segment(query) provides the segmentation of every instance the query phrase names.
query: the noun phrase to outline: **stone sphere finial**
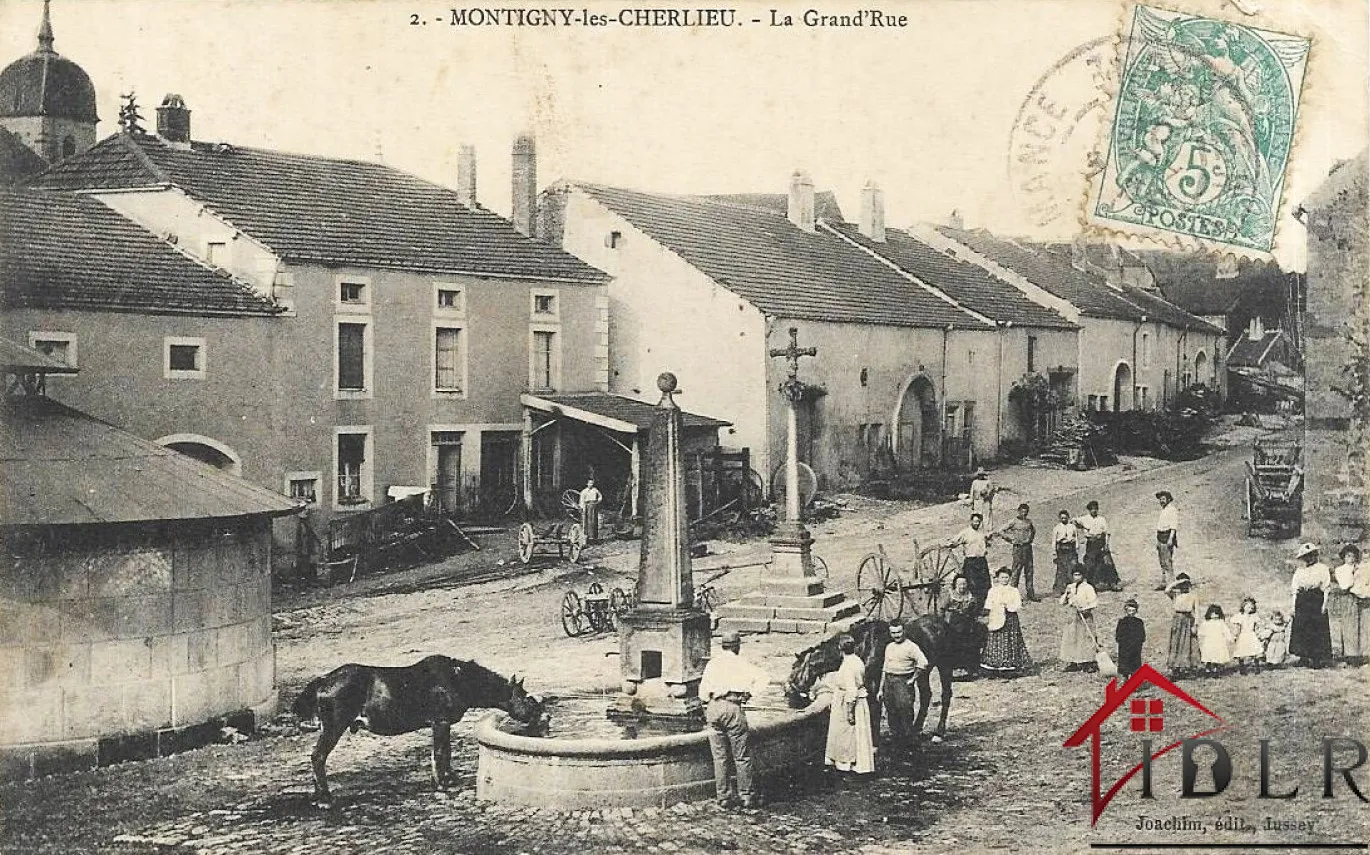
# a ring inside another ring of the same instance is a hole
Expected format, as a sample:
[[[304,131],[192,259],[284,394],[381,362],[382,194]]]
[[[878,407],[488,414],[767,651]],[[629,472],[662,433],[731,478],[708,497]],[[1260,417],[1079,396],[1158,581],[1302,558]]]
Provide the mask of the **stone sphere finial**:
[[[659,390],[668,395],[676,391],[678,383],[676,376],[670,372],[662,372],[657,379],[657,385]]]

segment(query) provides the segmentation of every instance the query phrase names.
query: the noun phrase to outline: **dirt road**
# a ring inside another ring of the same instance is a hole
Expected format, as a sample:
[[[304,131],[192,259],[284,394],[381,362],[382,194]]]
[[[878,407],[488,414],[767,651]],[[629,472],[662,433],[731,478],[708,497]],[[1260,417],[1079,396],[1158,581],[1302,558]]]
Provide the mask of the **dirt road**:
[[[459,739],[455,761],[464,783],[448,794],[435,794],[427,777],[426,733],[384,740],[363,734],[346,737],[329,762],[337,806],[327,813],[309,807],[308,733],[269,737],[160,759],[0,788],[1,844],[6,852],[547,852],[625,851],[890,852],[998,851],[1081,852],[1098,842],[1174,842],[1176,834],[1136,831],[1140,816],[1235,814],[1260,827],[1267,817],[1313,823],[1312,831],[1241,833],[1208,829],[1204,842],[1317,842],[1365,838],[1366,806],[1341,789],[1337,798],[1321,800],[1321,738],[1367,734],[1365,669],[1292,670],[1183,683],[1227,724],[1236,773],[1228,795],[1201,801],[1179,799],[1179,759],[1157,760],[1154,800],[1142,801],[1131,784],[1091,831],[1088,753],[1060,746],[1104,698],[1099,677],[1062,672],[1055,659],[1062,607],[1050,600],[1026,605],[1021,620],[1040,673],[1016,680],[956,682],[947,742],[926,747],[910,761],[889,762],[871,779],[835,784],[821,774],[772,785],[773,804],[759,814],[724,814],[704,805],[665,810],[558,813],[475,803],[475,751]],[[556,616],[565,589],[627,583],[633,550],[598,557],[604,569],[544,573],[466,587],[384,593],[298,608],[278,615],[278,683],[287,702],[302,681],[347,660],[402,664],[430,651],[475,658],[503,673],[517,672],[542,693],[613,691],[618,684],[614,637],[567,639]],[[1020,500],[1030,501],[1042,544],[1058,507],[1079,511],[1094,497],[1113,524],[1118,568],[1148,627],[1147,660],[1163,662],[1169,602],[1152,590],[1157,577],[1153,535],[1157,488],[1174,492],[1182,513],[1179,567],[1197,578],[1201,600],[1221,602],[1230,612],[1244,594],[1256,596],[1264,609],[1287,608],[1290,543],[1245,538],[1241,461],[1248,453],[1240,448],[1181,465],[1136,460],[1134,468],[1075,473],[1019,467],[995,475],[1016,490],[1001,495],[995,512],[1002,523]],[[817,549],[832,569],[831,585],[852,589],[858,559],[882,541],[895,561],[908,560],[915,539],[925,544],[959,529],[967,510],[955,504],[921,508],[854,499],[842,517],[817,527]],[[1285,801],[1255,801],[1257,738],[1272,737],[1281,788],[1302,780],[1301,796]],[[774,635],[748,642],[746,651],[780,679],[802,639]],[[738,544],[700,566],[743,565],[764,556],[764,544]],[[741,566],[718,583],[727,598],[746,592],[761,569]],[[1110,635],[1125,594],[1104,594],[1098,624]],[[1038,549],[1039,590],[1050,586],[1050,564],[1045,547]],[[1112,751],[1106,768],[1136,762]]]

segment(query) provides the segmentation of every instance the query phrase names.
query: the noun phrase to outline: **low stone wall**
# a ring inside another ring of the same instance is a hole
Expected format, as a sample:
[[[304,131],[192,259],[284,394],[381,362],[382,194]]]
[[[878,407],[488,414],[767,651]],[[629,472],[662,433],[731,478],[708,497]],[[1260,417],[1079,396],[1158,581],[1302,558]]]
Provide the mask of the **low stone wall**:
[[[480,799],[564,810],[616,807],[650,807],[711,798],[715,792],[712,759],[706,732],[626,740],[598,739],[544,739],[508,733],[500,729],[501,716],[491,716],[477,726],[474,735],[480,746],[476,795]],[[750,743],[759,785],[764,791],[766,780],[823,759],[829,713],[826,696],[806,709],[776,720],[756,723],[752,726]]]
[[[5,532],[0,568],[0,778],[15,779],[170,753],[217,739],[223,725],[250,730],[256,716],[274,712],[274,651],[271,640],[270,525],[265,518],[233,521],[67,527],[60,531]]]

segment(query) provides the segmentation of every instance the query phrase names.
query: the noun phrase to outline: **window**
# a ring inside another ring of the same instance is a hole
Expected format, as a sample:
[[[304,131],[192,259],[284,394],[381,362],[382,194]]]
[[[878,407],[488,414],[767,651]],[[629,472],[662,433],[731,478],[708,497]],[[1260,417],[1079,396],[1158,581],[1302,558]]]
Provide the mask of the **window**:
[[[70,367],[77,367],[77,338],[75,334],[66,332],[30,331],[28,335],[28,343],[30,347],[50,357],[63,362]]]
[[[370,280],[366,277],[354,275],[341,275],[335,278],[335,289],[338,311],[350,313],[371,313],[371,296]]]
[[[1099,396],[1091,394],[1087,396],[1086,406],[1086,410],[1092,412],[1098,411],[1099,407]]]
[[[366,302],[365,285],[361,283],[347,282],[341,282],[339,290],[339,301],[343,303],[356,303],[358,304]]]
[[[464,312],[464,292],[461,288],[449,285],[440,284],[435,286],[435,312],[442,314],[460,314]]]
[[[462,357],[463,342],[460,328],[448,327],[436,327],[434,338],[434,392],[458,393],[464,390],[465,361]]]
[[[1108,410],[1108,395],[1100,395],[1099,398],[1099,406],[1101,410],[1107,412]]]
[[[164,378],[169,379],[202,379],[206,376],[205,363],[205,342],[204,338],[178,337],[168,336],[164,340]]]
[[[967,364],[973,365],[975,360],[975,350],[967,350]]]
[[[1150,409],[1148,400],[1149,394],[1149,388],[1146,386],[1137,386],[1138,403],[1139,409],[1144,410]]]
[[[369,343],[370,327],[368,323],[360,322],[338,322],[337,327],[336,358],[337,362],[336,388],[339,393],[365,393],[370,389],[369,378],[371,364]]]
[[[531,371],[530,384],[535,391],[550,391],[555,389],[557,377],[557,335],[554,331],[540,330],[533,330],[532,335]]]
[[[222,267],[226,265],[227,261],[227,242],[208,242],[206,249],[206,260],[211,265]]]
[[[1148,333],[1142,333],[1140,345],[1140,362],[1142,368],[1149,368],[1151,363],[1150,340]]]
[[[318,488],[322,473],[315,471],[313,472],[287,472],[285,476],[286,492],[291,499],[305,504],[316,504],[318,500]]]
[[[961,428],[961,432],[964,438],[968,440],[971,438],[974,424],[974,402],[968,401],[963,404],[963,412]]]
[[[370,429],[338,428],[337,433],[335,455],[336,489],[336,504],[340,506],[353,506],[371,502],[372,486],[372,468],[369,451],[371,436]]]
[[[1027,340],[1026,370],[1030,373],[1035,371],[1035,367],[1037,344],[1037,337],[1028,335]]]
[[[611,249],[615,249],[622,246],[623,236],[620,231],[615,230],[608,233],[605,239],[605,246]]]
[[[62,154],[63,158],[73,156],[76,152],[77,145],[73,136],[69,135],[63,139],[62,148]]]
[[[954,404],[948,404],[945,409],[944,433],[948,436],[954,436],[957,432],[957,425],[958,405]]]
[[[557,318],[559,313],[559,307],[558,292],[554,290],[533,290],[531,297],[531,312],[535,318],[543,321]]]

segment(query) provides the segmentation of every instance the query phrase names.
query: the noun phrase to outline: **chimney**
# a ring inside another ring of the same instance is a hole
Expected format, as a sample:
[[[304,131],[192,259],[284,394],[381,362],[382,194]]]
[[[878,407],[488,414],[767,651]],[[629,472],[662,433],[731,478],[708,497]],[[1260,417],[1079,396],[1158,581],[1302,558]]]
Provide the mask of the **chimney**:
[[[875,242],[882,242],[886,241],[885,230],[885,216],[883,196],[883,191],[872,181],[868,181],[862,191],[859,218],[859,230],[862,235]]]
[[[166,95],[156,111],[156,132],[159,137],[168,142],[187,143],[191,141],[190,117],[191,111],[187,108],[183,99],[179,94],[170,93]]]
[[[456,190],[460,203],[469,208],[478,207],[477,192],[477,181],[476,154],[474,146],[469,144],[463,144],[459,146],[457,168],[457,186]]]
[[[535,223],[537,200],[536,151],[534,138],[530,133],[519,134],[514,142],[512,150],[512,220],[516,229],[523,234],[532,237],[536,236]]]
[[[946,221],[946,225],[951,228],[959,231],[965,228],[963,218],[959,209],[953,209],[948,216]]]
[[[814,186],[811,178],[803,170],[798,170],[791,176],[788,201],[788,219],[797,227],[804,231],[811,233],[815,231],[815,207]]]

